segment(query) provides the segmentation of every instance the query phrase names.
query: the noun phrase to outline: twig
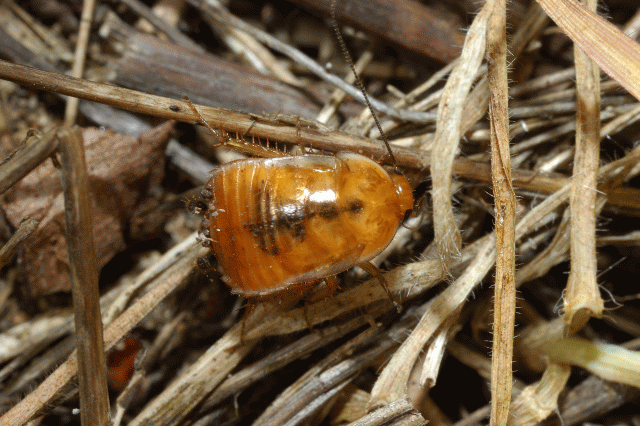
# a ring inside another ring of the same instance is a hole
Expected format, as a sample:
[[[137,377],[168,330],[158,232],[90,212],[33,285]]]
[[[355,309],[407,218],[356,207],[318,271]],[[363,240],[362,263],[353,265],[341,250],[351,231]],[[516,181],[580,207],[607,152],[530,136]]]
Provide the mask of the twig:
[[[69,254],[70,278],[73,301],[80,395],[81,421],[83,425],[107,425],[110,419],[110,415],[106,373],[106,361],[103,346],[102,321],[100,311],[98,281],[98,268],[96,263],[92,224],[91,203],[89,198],[88,177],[84,154],[82,133],[79,128],[69,130],[63,129],[60,134],[61,143],[60,150],[66,218],[66,238]]]
[[[150,8],[138,0],[118,0],[127,6],[142,17],[148,21],[157,29],[168,37],[173,42],[182,46],[202,52],[204,51],[199,45],[181,32],[165,22],[165,21],[157,17]]]
[[[316,76],[339,88],[361,103],[365,102],[364,97],[360,90],[349,84],[339,77],[328,73],[322,66],[300,51],[280,41],[274,37],[246,23],[232,15],[218,4],[204,0],[189,0],[189,2],[217,21],[231,25],[250,34],[272,49],[301,64]],[[418,112],[406,110],[397,110],[374,98],[370,98],[371,104],[375,110],[390,117],[403,121],[422,123],[432,123],[437,116],[433,113]]]
[[[57,135],[57,129],[53,129],[40,136],[33,142],[28,144],[14,153],[10,160],[0,164],[0,194],[2,194],[57,150],[59,142]]]
[[[14,254],[20,245],[37,227],[39,222],[32,218],[27,217],[21,221],[20,226],[13,236],[0,249],[0,269],[5,266]]]
[[[16,82],[34,88],[53,92],[101,103],[133,112],[191,123],[199,122],[199,118],[193,113],[188,102],[150,94],[106,84],[71,77],[11,63],[0,60],[0,78]],[[310,122],[302,125],[290,125],[273,118],[265,117],[222,109],[196,105],[203,117],[214,127],[243,134],[250,128],[252,133],[259,137],[330,151],[347,151],[358,152],[378,160],[384,159],[387,155],[386,149],[378,143],[366,138],[312,126]],[[542,175],[536,172],[527,170],[514,170],[512,174],[514,187],[548,195],[562,188],[570,180],[562,175]],[[620,212],[634,216],[640,216],[640,190],[628,187],[618,187],[609,193],[608,202]],[[399,166],[422,172],[431,167],[429,153],[421,150],[393,147]],[[488,164],[468,160],[460,158],[454,162],[453,172],[460,177],[490,182],[491,176]]]
[[[95,0],[85,0],[83,6],[78,35],[73,66],[71,73],[72,76],[79,78],[83,76],[84,72],[86,56],[89,40],[91,26],[95,9]],[[75,98],[71,98],[67,100],[65,112],[65,122],[67,126],[71,126],[75,123],[79,104],[79,99]]]
[[[147,293],[135,302],[109,326],[105,330],[104,334],[105,350],[110,350],[161,301],[170,294],[189,276],[197,258],[202,255],[204,249],[196,243],[195,234],[171,250],[165,256],[173,257],[176,251],[184,254],[179,260],[165,269],[155,271],[153,282],[155,286]],[[39,412],[43,410],[63,391],[71,384],[78,371],[76,352],[75,352],[33,391],[3,415],[0,419],[0,423],[4,426],[21,426],[30,420]]]
[[[459,254],[461,246],[461,235],[454,218],[453,207],[451,199],[452,169],[462,130],[463,114],[471,88],[481,64],[485,50],[486,27],[489,14],[485,6],[472,23],[462,51],[460,59],[447,80],[438,108],[438,118],[433,149],[431,155],[431,173],[433,184],[432,193],[435,238],[438,250],[438,254],[445,272]]]
[[[495,211],[496,261],[494,292],[494,304],[491,391],[491,414],[490,425],[497,426],[506,425],[509,419],[512,385],[513,343],[516,301],[515,270],[515,234],[516,206],[515,195],[512,184],[509,144],[509,126],[507,66],[506,15],[506,4],[504,0],[492,0],[491,5],[491,16],[487,30],[487,49],[488,77],[490,90],[491,165]]]
[[[565,322],[568,334],[572,334],[580,330],[592,316],[601,318],[604,305],[597,282],[596,246],[596,219],[597,179],[600,149],[600,74],[598,66],[579,48],[575,45],[577,114],[576,119],[576,139],[571,197],[570,201],[571,211],[571,238],[570,242],[571,262],[571,271],[565,292],[564,307]],[[592,11],[597,10],[597,1],[587,0],[584,4]]]

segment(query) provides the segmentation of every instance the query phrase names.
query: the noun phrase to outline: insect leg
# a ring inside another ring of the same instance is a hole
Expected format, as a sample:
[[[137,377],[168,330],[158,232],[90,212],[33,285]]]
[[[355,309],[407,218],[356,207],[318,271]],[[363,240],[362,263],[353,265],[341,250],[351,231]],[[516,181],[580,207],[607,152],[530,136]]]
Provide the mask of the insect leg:
[[[312,323],[310,318],[309,317],[308,308],[309,304],[306,300],[303,305],[303,315],[307,326],[310,332],[314,332],[315,330]]]
[[[245,342],[246,327],[246,323],[248,319],[251,315],[259,302],[258,299],[251,298],[247,298],[247,302],[245,306],[245,311],[242,318],[241,331],[240,342],[240,346],[243,346]]]
[[[356,265],[364,270],[379,281],[382,287],[386,293],[388,297],[393,303],[395,305],[398,312],[402,312],[402,307],[398,300],[392,295],[387,284],[387,282],[383,275],[381,270],[376,267],[375,265],[370,262],[363,262],[363,263]]]
[[[207,122],[189,98],[186,95],[183,99],[187,102],[189,106],[192,111],[197,117],[199,122],[203,125],[217,138],[220,143],[215,146],[221,146],[225,145],[225,139]]]

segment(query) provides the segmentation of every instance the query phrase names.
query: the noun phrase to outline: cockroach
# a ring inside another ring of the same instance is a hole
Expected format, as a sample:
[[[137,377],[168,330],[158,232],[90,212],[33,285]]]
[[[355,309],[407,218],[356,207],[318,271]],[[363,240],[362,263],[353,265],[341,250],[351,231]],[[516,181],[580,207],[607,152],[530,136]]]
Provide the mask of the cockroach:
[[[202,228],[206,241],[216,258],[224,279],[234,293],[249,297],[258,298],[308,287],[315,282],[358,266],[377,276],[388,295],[400,311],[400,306],[392,297],[379,271],[369,261],[384,250],[392,240],[400,224],[413,207],[413,197],[410,184],[404,176],[394,171],[388,171],[369,158],[353,153],[340,153],[334,156],[309,154],[276,158],[255,158],[232,161],[213,170],[203,192],[203,200],[206,207]],[[393,153],[376,117],[335,23],[338,38],[387,147],[391,160],[395,163]],[[224,144],[226,135],[214,131],[191,103],[192,109],[199,119]]]

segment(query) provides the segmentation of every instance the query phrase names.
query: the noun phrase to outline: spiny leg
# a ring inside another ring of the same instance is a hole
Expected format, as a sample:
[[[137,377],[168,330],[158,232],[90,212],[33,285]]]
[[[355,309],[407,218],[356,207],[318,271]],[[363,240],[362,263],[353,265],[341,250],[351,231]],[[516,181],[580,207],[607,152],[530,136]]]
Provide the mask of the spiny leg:
[[[246,327],[246,323],[248,319],[255,309],[259,301],[258,299],[248,298],[246,303],[244,307],[245,307],[245,311],[242,317],[241,330],[240,343],[241,347],[245,342]]]
[[[325,300],[331,297],[338,290],[340,285],[339,281],[335,275],[334,275],[324,278],[326,285],[326,290],[322,289],[325,294],[318,297],[318,294],[314,293],[311,298],[307,297],[312,288],[317,287],[313,285],[308,286],[307,294],[303,296],[304,300],[303,309],[303,315],[306,323],[310,331],[314,331],[313,324],[308,314],[308,306],[320,301]]]
[[[356,265],[358,266],[377,279],[389,298],[393,303],[397,309],[398,313],[402,312],[402,307],[398,300],[392,295],[387,284],[387,282],[382,273],[382,271],[370,262],[366,262]]]
[[[186,95],[183,99],[187,102],[189,106],[192,111],[197,117],[199,122],[203,125],[218,139],[219,143],[220,144],[215,146],[221,146],[226,145],[225,140],[204,118],[198,110],[190,99]]]

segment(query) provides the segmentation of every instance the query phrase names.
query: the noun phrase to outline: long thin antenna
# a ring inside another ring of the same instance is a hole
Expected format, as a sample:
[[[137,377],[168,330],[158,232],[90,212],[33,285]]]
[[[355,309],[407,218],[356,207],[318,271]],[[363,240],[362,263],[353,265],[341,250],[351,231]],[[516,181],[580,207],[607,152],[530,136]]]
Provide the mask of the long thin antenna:
[[[372,114],[373,118],[389,154],[389,156],[394,166],[397,167],[397,161],[392,151],[386,135],[383,131],[377,116],[369,100],[369,98],[362,82],[357,72],[353,62],[339,28],[336,15],[336,0],[333,0],[331,4],[331,15],[335,33],[340,45],[343,55],[350,67],[354,75],[355,80],[363,95],[366,104]]]

